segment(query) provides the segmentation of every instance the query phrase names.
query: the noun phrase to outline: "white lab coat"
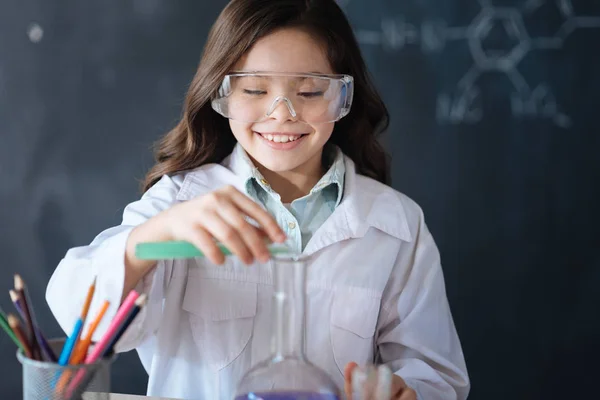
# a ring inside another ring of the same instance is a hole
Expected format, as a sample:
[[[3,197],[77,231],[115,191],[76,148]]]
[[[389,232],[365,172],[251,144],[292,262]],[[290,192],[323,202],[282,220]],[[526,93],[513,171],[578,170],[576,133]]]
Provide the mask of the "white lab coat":
[[[374,361],[387,364],[413,388],[422,400],[465,399],[470,388],[464,359],[447,300],[438,250],[426,226],[420,207],[403,194],[364,176],[356,174],[353,162],[345,157],[346,173],[343,200],[307,244],[304,253],[311,256],[308,267],[306,349],[308,358],[327,372],[343,389],[343,368],[351,360],[363,365]],[[268,356],[270,348],[272,276],[270,263],[247,267],[231,256],[223,266],[212,265],[203,258],[162,262],[138,284],[137,290],[148,294],[148,303],[119,343],[118,352],[136,349],[149,376],[147,395],[189,399],[231,399],[237,382],[250,367]],[[126,240],[132,228],[171,206],[230,184],[244,191],[236,172],[240,167],[236,159],[229,157],[222,163],[203,166],[195,170],[169,177],[165,176],[137,201],[125,207],[122,225],[103,231],[90,245],[70,249],[53,274],[47,289],[48,304],[63,330],[70,333],[82,306],[89,284],[97,276],[96,293],[89,313],[93,317],[103,300],[110,299],[111,306],[93,338],[98,341],[117,309],[124,285],[124,257]]]

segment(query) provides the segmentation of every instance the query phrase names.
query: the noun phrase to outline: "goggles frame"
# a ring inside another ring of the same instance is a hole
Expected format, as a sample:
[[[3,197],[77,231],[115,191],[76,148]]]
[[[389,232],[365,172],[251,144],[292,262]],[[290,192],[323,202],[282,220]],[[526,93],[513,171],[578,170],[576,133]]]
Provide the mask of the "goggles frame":
[[[231,93],[231,77],[238,77],[251,76],[298,78],[314,78],[327,79],[340,82],[341,92],[340,98],[341,102],[339,113],[333,120],[321,121],[319,123],[335,122],[347,115],[350,111],[353,99],[354,89],[354,80],[352,76],[344,74],[295,73],[260,71],[234,71],[224,76],[221,84],[217,92],[212,96],[211,103],[211,107],[218,113],[226,118],[236,120],[227,115],[224,109],[223,100],[227,98]],[[244,121],[247,122],[260,122],[268,118],[281,101],[285,103],[292,117],[296,118],[296,112],[290,99],[284,96],[279,95],[274,97],[272,104],[263,116],[263,118],[256,121]],[[309,123],[311,121],[304,121]]]

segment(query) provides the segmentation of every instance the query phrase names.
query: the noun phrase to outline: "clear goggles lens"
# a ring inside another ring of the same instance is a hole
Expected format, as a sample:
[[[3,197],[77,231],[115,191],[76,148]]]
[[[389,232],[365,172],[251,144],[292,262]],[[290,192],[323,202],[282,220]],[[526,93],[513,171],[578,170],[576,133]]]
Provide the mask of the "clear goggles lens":
[[[260,122],[275,117],[276,112],[281,108],[293,119],[310,123],[319,123],[334,122],[347,115],[350,110],[353,94],[353,77],[345,75],[287,74],[277,73],[234,73],[226,75],[217,93],[213,98],[211,103],[213,109],[226,118],[246,122]]]

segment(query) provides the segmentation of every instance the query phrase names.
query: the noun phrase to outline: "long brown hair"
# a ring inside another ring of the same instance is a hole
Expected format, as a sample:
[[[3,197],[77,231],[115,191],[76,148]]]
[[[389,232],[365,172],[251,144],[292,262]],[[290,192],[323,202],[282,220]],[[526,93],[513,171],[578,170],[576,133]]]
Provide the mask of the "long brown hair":
[[[389,185],[390,179],[388,158],[376,137],[388,127],[389,114],[369,76],[357,42],[345,15],[334,0],[232,0],[224,9],[211,29],[196,73],[187,93],[182,117],[180,121],[157,145],[155,154],[157,162],[148,173],[143,184],[143,191],[147,190],[164,175],[192,169],[204,164],[221,162],[233,149],[236,142],[226,119],[212,110],[210,102],[212,95],[217,92],[223,78],[256,41],[274,31],[283,28],[299,28],[305,30],[324,43],[331,66],[336,73],[354,76],[354,95],[352,108],[349,114],[336,123],[330,141],[340,147],[342,151],[354,161],[358,172]]]

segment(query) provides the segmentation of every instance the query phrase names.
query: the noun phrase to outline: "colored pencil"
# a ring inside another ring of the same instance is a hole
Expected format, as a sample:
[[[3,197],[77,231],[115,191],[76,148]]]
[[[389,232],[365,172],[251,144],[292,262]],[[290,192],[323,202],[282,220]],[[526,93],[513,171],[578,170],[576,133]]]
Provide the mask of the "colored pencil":
[[[85,364],[90,364],[99,360],[101,355],[103,354],[111,340],[116,333],[118,328],[134,306],[134,303],[140,295],[134,290],[132,290],[123,302],[105,333],[100,340],[94,347],[92,351],[85,359]],[[85,375],[85,370],[80,370],[72,380],[67,389],[67,398],[71,398],[72,394],[80,387]]]
[[[132,290],[124,301],[111,322],[106,332],[98,343],[94,347],[91,353],[86,357],[85,362],[87,364],[96,362],[101,356],[120,326],[131,310],[135,306],[135,302],[140,296],[136,291]]]
[[[96,282],[96,277],[88,289],[88,293],[85,300],[81,315],[82,324],[82,328],[81,333],[83,333],[83,327],[85,326],[90,306],[95,292]],[[74,350],[69,361],[70,364],[74,363],[72,361],[76,354],[77,349],[82,345],[81,334],[80,334],[74,346]],[[108,305],[110,304],[108,301]]]
[[[40,340],[41,349],[45,354],[49,361],[53,362],[57,362],[57,358],[54,352],[51,348],[41,331],[39,326],[35,325],[34,327]],[[14,290],[10,290],[10,296],[13,303],[23,320],[27,319],[26,318],[23,311],[19,294]]]
[[[80,334],[82,327],[83,322],[82,322],[81,318],[77,318],[71,334],[66,340],[58,360],[58,364],[62,366],[67,365],[72,352],[76,342]]]
[[[77,319],[71,335],[69,336],[64,345],[58,361],[59,365],[65,365],[69,364],[69,361],[76,344],[80,339],[82,329],[88,314],[89,309],[95,290],[95,284],[96,280],[95,278],[90,286],[85,300],[80,317]]]
[[[76,346],[75,350],[72,355],[71,359],[69,363],[73,365],[77,365],[83,361],[87,355],[88,348],[91,343],[93,335],[105,314],[110,304],[109,300],[105,300],[100,310],[94,319],[86,332],[86,334],[80,342]]]
[[[74,347],[80,334],[82,327],[83,323],[81,318],[77,318],[74,327],[70,336],[66,339],[59,357],[58,363],[61,367],[69,364],[69,360]],[[55,374],[54,378],[52,381],[52,388],[54,389],[58,380],[61,375],[61,371],[59,369]]]
[[[135,302],[134,306],[127,317],[123,322],[107,347],[105,351],[102,355],[102,359],[110,355],[114,352],[114,347],[131,324],[146,302],[147,298],[145,294],[141,294]]]
[[[82,310],[80,317],[76,321],[71,334],[65,342],[58,361],[58,364],[62,366],[68,365],[72,356],[77,343],[79,343],[81,334],[89,309],[95,289],[95,284],[96,280],[95,278],[88,290],[88,291]],[[52,387],[55,388],[58,380],[62,373],[58,372],[52,382]]]
[[[0,325],[2,328],[16,345],[24,352],[24,348],[23,346],[11,328],[7,320],[5,315],[1,309],[0,310]]]
[[[21,328],[20,323],[17,317],[11,314],[6,317],[9,325],[15,335],[21,343],[24,349],[25,356],[31,359],[32,357],[32,352],[30,346],[24,333]]]
[[[87,317],[92,300],[95,292],[96,282],[96,278],[94,278],[94,279],[88,290],[88,292],[82,309],[81,318],[84,323]]]
[[[110,304],[109,300],[105,300],[100,310],[87,330],[85,337],[77,343],[75,348],[69,361],[69,365],[77,365],[84,361],[94,333],[106,312]],[[60,397],[73,372],[68,370],[62,373],[56,389],[57,396]]]
[[[116,344],[120,339],[134,320],[146,302],[146,295],[142,293],[136,300],[133,306],[119,327],[117,331],[104,351],[101,356],[102,359],[109,357],[114,353],[114,348]],[[83,393],[93,378],[94,374],[87,374],[81,381],[71,394],[71,398],[78,399]]]
[[[20,296],[21,306],[25,317],[24,319],[27,326],[29,336],[28,336],[30,340],[28,341],[33,359],[40,360],[41,358],[40,350],[34,327],[34,317],[33,310],[30,308],[29,303],[27,298],[27,294],[24,281],[18,273],[14,277],[14,281],[15,289]]]

